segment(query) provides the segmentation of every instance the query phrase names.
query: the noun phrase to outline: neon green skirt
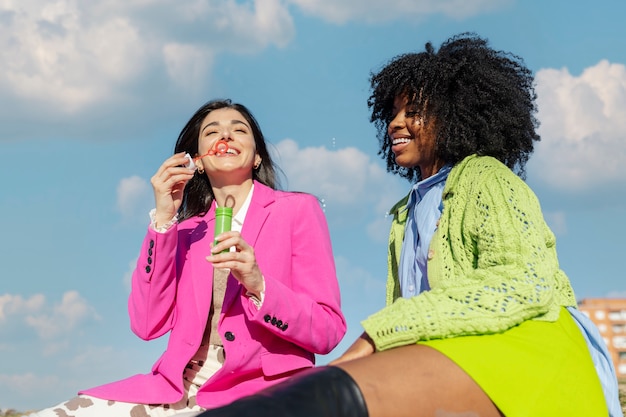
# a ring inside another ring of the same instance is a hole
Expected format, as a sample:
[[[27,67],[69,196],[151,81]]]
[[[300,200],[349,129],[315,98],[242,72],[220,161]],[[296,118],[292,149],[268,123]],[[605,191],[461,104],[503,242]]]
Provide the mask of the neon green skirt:
[[[506,417],[597,417],[606,417],[608,413],[602,389],[584,338],[567,310],[563,307],[559,318],[555,323],[530,320],[500,334],[460,337],[420,342],[441,352],[451,359],[476,381]]]

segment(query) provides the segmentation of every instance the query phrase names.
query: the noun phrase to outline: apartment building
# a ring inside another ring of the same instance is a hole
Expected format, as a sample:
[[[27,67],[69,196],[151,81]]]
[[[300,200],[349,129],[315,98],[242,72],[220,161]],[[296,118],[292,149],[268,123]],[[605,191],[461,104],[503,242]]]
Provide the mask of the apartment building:
[[[626,298],[587,298],[579,301],[578,306],[580,311],[587,315],[597,326],[605,342],[612,357],[618,378],[622,379],[626,378]]]

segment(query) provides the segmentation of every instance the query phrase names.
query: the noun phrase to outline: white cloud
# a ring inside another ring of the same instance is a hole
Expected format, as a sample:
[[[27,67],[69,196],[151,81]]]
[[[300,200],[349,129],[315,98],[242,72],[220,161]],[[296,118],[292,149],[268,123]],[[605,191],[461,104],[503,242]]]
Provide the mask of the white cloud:
[[[341,289],[342,310],[346,319],[348,328],[346,334],[341,342],[331,353],[320,358],[320,364],[325,364],[338,357],[346,350],[363,331],[360,322],[383,307],[385,303],[385,294],[386,278],[385,274],[374,275],[368,270],[342,256],[336,256],[336,262],[337,274]]]
[[[626,298],[626,291],[609,291],[605,296],[605,297],[610,298]]]
[[[75,291],[67,291],[63,296],[61,303],[55,305],[51,308],[36,314],[30,314],[25,317],[26,324],[35,329],[40,338],[50,340],[59,338],[70,334],[77,328],[79,324],[88,319],[100,319],[93,308]]]
[[[177,88],[182,79],[189,84],[207,79],[216,53],[223,51],[238,53],[256,52],[270,45],[284,46],[292,39],[294,32],[293,22],[287,10],[280,0],[258,0],[244,3],[227,0],[200,0],[181,2],[174,0],[144,0],[138,1],[104,0],[96,2],[83,2],[60,0],[22,0],[18,2],[1,2],[0,7],[0,93],[18,100],[50,106],[60,115],[82,111],[97,103],[122,100],[128,93],[128,86],[135,82],[140,85],[142,79],[167,75]]]
[[[168,43],[163,46],[163,54],[166,70],[170,78],[176,85],[189,91],[202,86],[206,82],[202,79],[209,71],[212,66],[214,52],[206,48],[199,46],[175,43]]]
[[[341,1],[331,0],[288,0],[289,2],[297,5],[310,15],[317,16],[334,23],[344,23],[348,21],[359,20],[370,22],[384,22],[397,19],[409,19],[424,18],[429,15],[436,14],[443,14],[457,19],[461,19],[499,8],[511,3],[511,0],[389,0],[383,2],[379,0],[345,0]]]
[[[0,325],[21,323],[34,330],[39,338],[52,346],[56,344],[55,340],[63,340],[77,329],[79,325],[88,320],[99,320],[99,317],[93,308],[75,291],[67,291],[63,296],[61,302],[50,306],[44,295],[36,294],[26,300],[20,295],[3,294],[0,298]]]
[[[341,285],[342,293],[346,298],[348,294],[353,301],[359,300],[360,303],[366,305],[374,305],[379,304],[381,308],[384,306],[384,298],[386,283],[386,276],[380,277],[375,277],[367,270],[357,265],[352,264],[347,258],[338,255],[335,259],[338,279]]]
[[[544,217],[547,223],[555,235],[563,235],[567,233],[567,223],[566,216],[565,212],[559,211],[555,211],[553,212],[544,212]]]
[[[137,30],[128,19],[120,16],[106,16],[94,19],[84,13],[73,2],[25,0],[10,6],[4,6],[0,37],[0,79],[4,81],[0,86],[19,98],[55,105],[55,109],[63,113],[71,113],[96,101],[110,98],[116,84],[136,76],[142,70],[143,50]]]
[[[374,241],[383,243],[388,241],[392,218],[387,212],[385,214],[376,218],[366,226],[367,233],[370,238]]]
[[[123,282],[124,288],[126,288],[129,294],[132,287],[132,275],[136,267],[138,258],[135,258],[128,263],[128,268],[126,272],[124,273],[123,278]]]
[[[44,307],[45,301],[44,295],[40,294],[36,294],[28,299],[25,299],[19,295],[4,294],[0,296],[0,324],[7,321],[10,316],[21,314],[30,314],[39,311]]]
[[[145,218],[153,200],[151,196],[151,188],[147,181],[137,175],[132,177],[124,178],[119,182],[117,189],[117,208],[125,219],[130,219]]]
[[[11,392],[18,393],[21,395],[25,395],[32,392],[33,387],[50,387],[58,386],[61,382],[58,377],[52,376],[48,376],[29,372],[24,374],[14,374],[10,375],[4,374],[0,374],[0,387],[2,387],[4,392]]]
[[[599,184],[621,182],[626,178],[626,143],[623,139],[626,135],[626,67],[622,64],[610,63],[604,60],[596,65],[585,69],[580,76],[574,76],[566,69],[542,69],[536,74],[540,126],[539,131],[542,139],[537,145],[535,154],[528,164],[536,168],[528,170],[540,173],[541,180],[552,186],[568,190],[587,190]]]
[[[358,218],[364,213],[371,217],[384,218],[385,213],[402,194],[403,190],[400,186],[397,178],[387,173],[381,165],[372,161],[370,157],[360,150],[352,147],[330,150],[325,147],[310,147],[300,148],[294,140],[286,139],[276,145],[277,155],[276,161],[287,177],[289,189],[308,192],[323,200],[328,212],[342,213],[344,219]]]

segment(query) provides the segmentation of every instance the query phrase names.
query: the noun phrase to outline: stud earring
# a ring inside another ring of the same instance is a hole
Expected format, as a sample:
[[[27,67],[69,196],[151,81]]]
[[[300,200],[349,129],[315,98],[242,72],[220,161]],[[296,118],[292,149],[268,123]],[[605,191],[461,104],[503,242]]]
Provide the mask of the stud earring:
[[[200,174],[204,174],[204,172],[205,172],[203,167],[201,166],[197,168],[198,173]]]

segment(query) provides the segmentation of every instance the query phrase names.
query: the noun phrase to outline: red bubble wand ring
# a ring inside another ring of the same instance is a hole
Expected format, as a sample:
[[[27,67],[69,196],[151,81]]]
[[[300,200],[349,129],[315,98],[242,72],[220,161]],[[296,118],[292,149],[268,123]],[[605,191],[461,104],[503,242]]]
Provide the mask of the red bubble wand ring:
[[[223,155],[228,152],[229,148],[228,142],[223,139],[219,139],[215,144],[213,148],[203,155],[192,158],[188,153],[185,155],[188,161],[185,165],[186,168],[193,169],[197,168],[196,161],[204,157],[209,156],[217,155],[219,156]]]

